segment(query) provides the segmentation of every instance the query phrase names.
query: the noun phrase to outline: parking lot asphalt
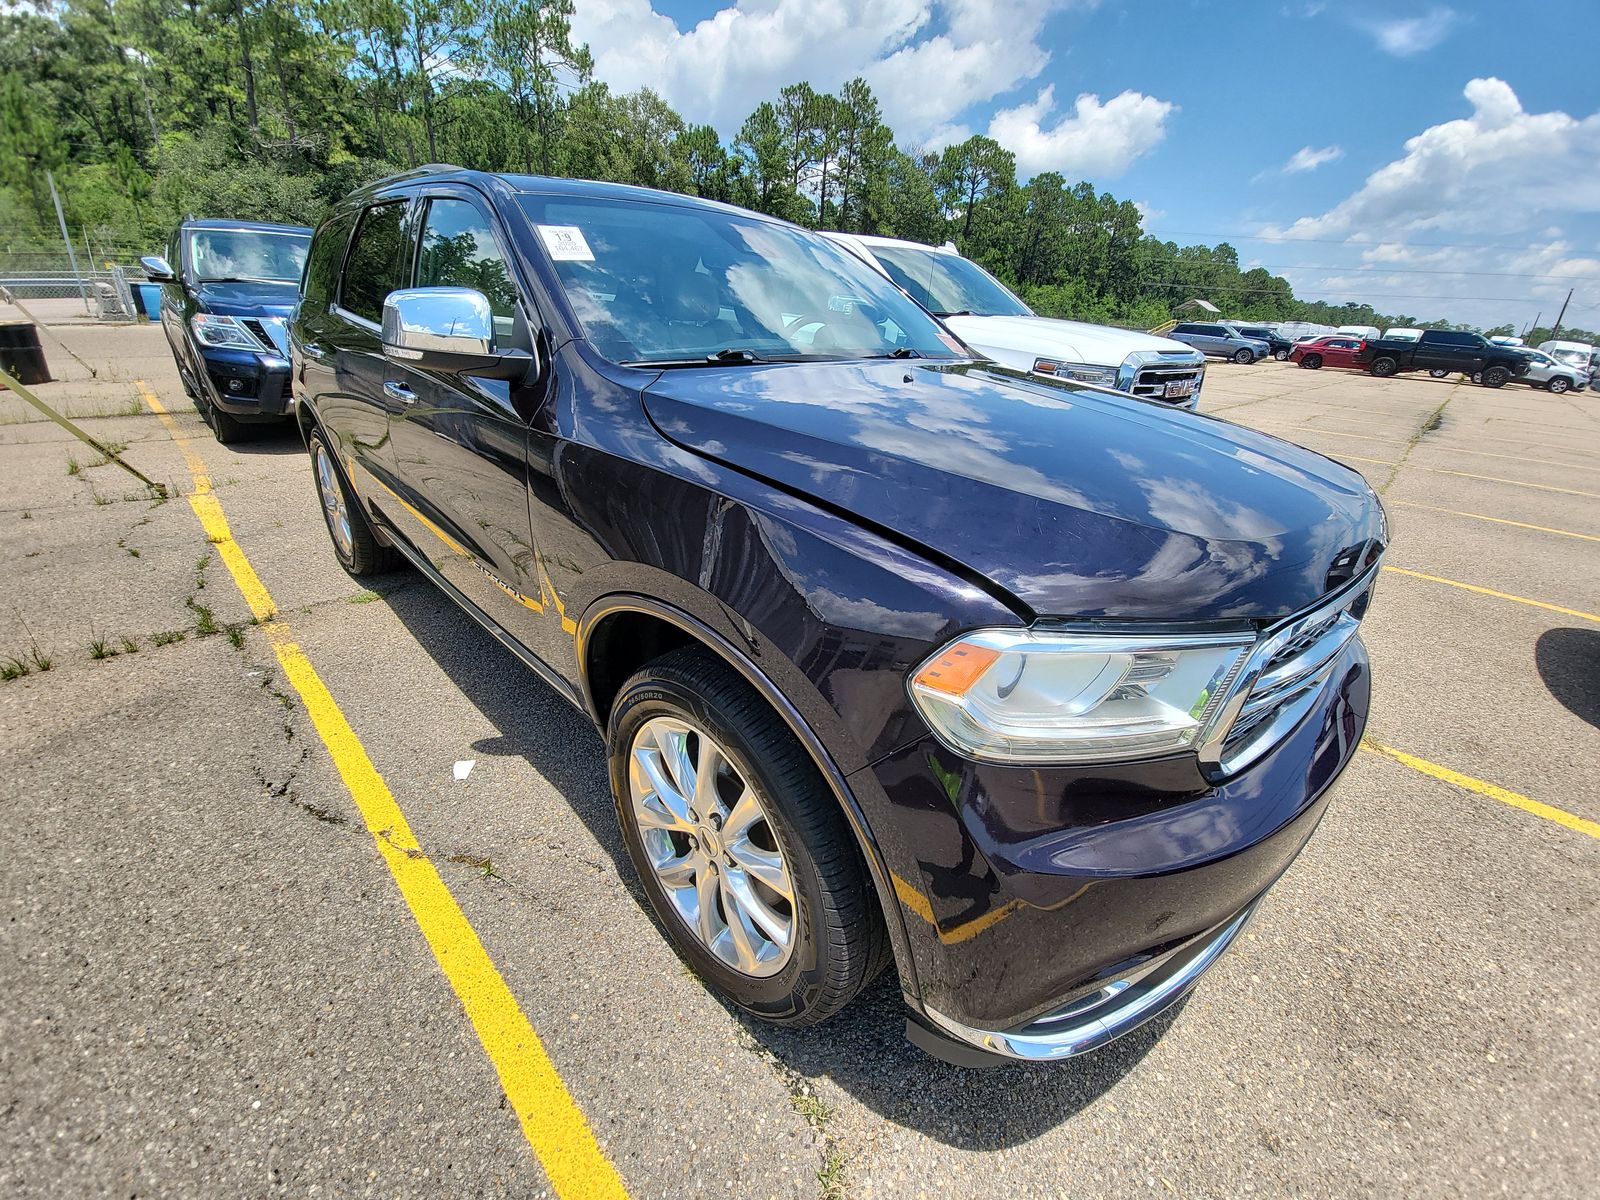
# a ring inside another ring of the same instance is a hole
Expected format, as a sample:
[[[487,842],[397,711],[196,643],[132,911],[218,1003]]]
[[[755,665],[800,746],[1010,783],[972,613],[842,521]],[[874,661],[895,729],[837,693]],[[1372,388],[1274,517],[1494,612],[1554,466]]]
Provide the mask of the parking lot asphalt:
[[[216,444],[183,395],[159,329],[77,324],[45,342],[58,381],[36,391],[177,496],[194,493],[197,454],[232,535],[217,541],[183,500],[164,502],[12,396],[0,394],[0,656],[29,670],[0,684],[0,1190],[11,1195],[595,1195],[604,1175],[550,1175],[539,1123],[568,1095],[604,1169],[633,1197],[955,1197],[1584,1194],[1600,1174],[1600,986],[1591,965],[1600,919],[1600,398],[1268,364],[1211,366],[1201,410],[1297,441],[1358,467],[1383,493],[1394,531],[1388,565],[1365,629],[1377,681],[1371,728],[1319,833],[1183,1009],[1097,1054],[1044,1068],[956,1069],[906,1044],[897,987],[886,977],[827,1027],[788,1033],[751,1024],[719,1004],[678,961],[648,915],[615,828],[598,735],[430,585],[403,572],[363,588],[335,564],[298,438],[287,432],[228,449]],[[403,875],[412,856],[442,882],[536,1039],[510,1057],[555,1067],[529,1094],[505,1072],[448,952],[441,955]],[[303,652],[415,835],[416,850],[376,839],[281,652],[286,638]],[[263,626],[235,582],[234,543],[269,594],[278,619]]]

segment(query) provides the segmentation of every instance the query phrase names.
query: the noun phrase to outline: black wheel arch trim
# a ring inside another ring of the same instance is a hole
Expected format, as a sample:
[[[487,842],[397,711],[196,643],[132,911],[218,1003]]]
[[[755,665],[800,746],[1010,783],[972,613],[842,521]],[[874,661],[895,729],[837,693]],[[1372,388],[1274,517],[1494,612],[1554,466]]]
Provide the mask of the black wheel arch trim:
[[[791,701],[748,656],[723,635],[692,614],[662,601],[632,593],[613,592],[594,599],[585,609],[575,630],[575,649],[585,710],[603,732],[605,725],[593,696],[588,673],[588,641],[595,628],[608,616],[629,612],[652,616],[677,626],[733,667],[771,705],[807,751],[843,811],[865,861],[888,932],[903,995],[914,1008],[921,1008],[920,992],[908,935],[890,871],[845,773]]]

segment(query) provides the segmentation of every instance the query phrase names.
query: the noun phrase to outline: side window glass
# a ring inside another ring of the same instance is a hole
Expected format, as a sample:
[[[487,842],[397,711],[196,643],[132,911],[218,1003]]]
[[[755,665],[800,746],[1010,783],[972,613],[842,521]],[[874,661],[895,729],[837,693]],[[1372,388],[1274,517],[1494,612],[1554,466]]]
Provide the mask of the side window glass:
[[[324,309],[332,299],[333,285],[349,239],[354,220],[354,214],[343,214],[327,222],[315,235],[308,257],[302,290],[305,301]]]
[[[389,292],[405,287],[406,264],[403,260],[405,203],[401,201],[383,204],[367,209],[362,215],[347,259],[340,291],[340,303],[348,311],[375,323],[381,321],[383,303]]]
[[[484,294],[489,300],[498,324],[509,322],[515,315],[517,292],[507,265],[498,248],[490,222],[475,205],[463,200],[441,198],[430,201],[423,227],[417,282],[418,287],[449,286],[471,288]]]

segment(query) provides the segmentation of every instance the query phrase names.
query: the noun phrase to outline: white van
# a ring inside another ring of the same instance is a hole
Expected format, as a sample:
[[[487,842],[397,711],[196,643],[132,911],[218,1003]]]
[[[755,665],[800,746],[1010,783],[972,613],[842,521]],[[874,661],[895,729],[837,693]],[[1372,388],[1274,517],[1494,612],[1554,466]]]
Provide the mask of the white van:
[[[1396,327],[1383,331],[1382,340],[1389,341],[1409,341],[1414,342],[1420,339],[1424,331],[1420,329],[1404,327]]]
[[[1538,348],[1570,366],[1589,373],[1592,377],[1600,365],[1600,351],[1593,346],[1585,343],[1561,340],[1551,340],[1540,344]]]
[[[1382,333],[1378,328],[1369,326],[1365,327],[1352,325],[1339,326],[1334,332],[1336,336],[1354,337],[1364,340],[1373,341],[1381,339]]]

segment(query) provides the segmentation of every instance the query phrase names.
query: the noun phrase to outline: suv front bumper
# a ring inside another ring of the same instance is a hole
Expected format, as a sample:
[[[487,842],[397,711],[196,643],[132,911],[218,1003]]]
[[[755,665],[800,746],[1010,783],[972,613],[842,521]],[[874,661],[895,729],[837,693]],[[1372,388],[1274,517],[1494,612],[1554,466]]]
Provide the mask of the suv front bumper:
[[[197,347],[209,400],[223,411],[240,418],[279,419],[293,412],[293,396],[290,384],[290,362],[285,358],[248,349]]]
[[[1253,906],[1296,858],[1327,810],[1332,786],[1359,745],[1370,700],[1369,661],[1358,636],[1340,652],[1316,705],[1277,746],[1230,779],[1208,781],[1192,755],[1096,768],[1023,769],[971,763],[924,737],[851,776],[858,798],[886,806],[868,815],[892,878],[915,971],[905,990],[917,1024],[910,1036],[936,1053],[952,1045],[984,1058],[1051,1059],[1089,1051],[1147,1021],[1180,999],[1234,939]]]

